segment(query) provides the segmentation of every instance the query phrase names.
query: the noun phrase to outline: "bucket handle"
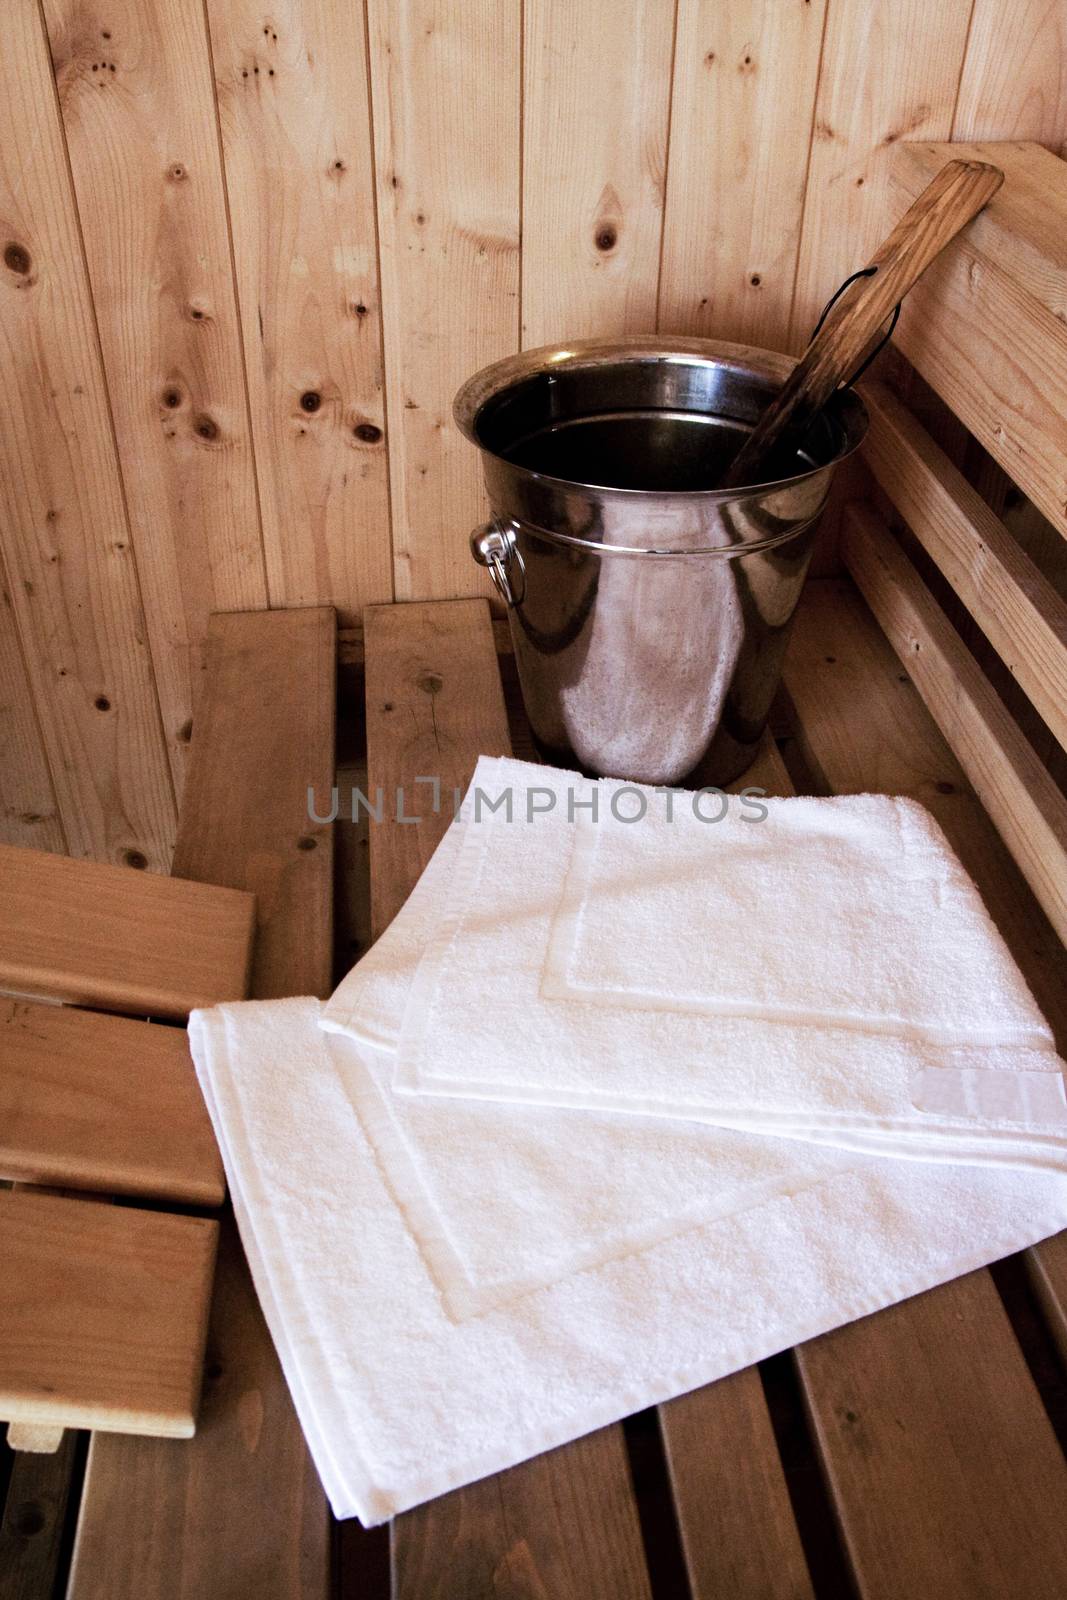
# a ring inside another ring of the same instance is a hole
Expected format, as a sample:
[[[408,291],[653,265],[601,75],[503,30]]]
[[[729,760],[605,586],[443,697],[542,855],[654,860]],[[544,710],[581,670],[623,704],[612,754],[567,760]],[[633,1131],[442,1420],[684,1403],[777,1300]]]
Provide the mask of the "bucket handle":
[[[512,525],[502,524],[494,520],[475,529],[470,536],[470,546],[475,561],[487,568],[495,586],[509,608],[520,606],[525,596],[526,583],[524,562],[517,546],[515,529]]]
[[[882,338],[873,346],[857,368],[841,387],[849,389],[854,387],[892,337],[902,309],[899,301],[891,313],[888,327]],[[876,264],[854,272],[845,279],[826,304],[809,339],[809,344],[813,342],[820,331],[833,307],[845,291],[857,280],[875,275],[879,269]]]

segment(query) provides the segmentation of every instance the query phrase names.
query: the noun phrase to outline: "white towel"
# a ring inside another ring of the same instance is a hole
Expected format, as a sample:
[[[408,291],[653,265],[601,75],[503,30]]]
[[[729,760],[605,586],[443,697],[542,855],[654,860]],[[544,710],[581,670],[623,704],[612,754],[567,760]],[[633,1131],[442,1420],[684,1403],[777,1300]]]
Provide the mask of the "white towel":
[[[1053,1167],[1067,1167],[1067,1115],[1062,1068],[1046,1026],[1003,942],[935,823],[915,803],[880,796],[766,800],[767,819],[753,822],[754,805],[733,799],[719,822],[720,800],[665,793],[515,762],[482,760],[447,851],[454,864],[442,918],[417,966],[398,1039],[396,998],[411,976],[356,1013],[343,983],[326,1011],[330,1025],[398,1047],[394,1088],[406,1092],[690,1118],[873,1154]],[[478,791],[495,800],[510,793],[510,813],[477,805]],[[599,818],[581,809],[599,791]],[[642,821],[619,820],[643,806]]]
[[[308,1441],[335,1513],[373,1524],[414,1504],[712,1379],[1026,1245],[1067,1225],[1067,1184],[1055,1174],[854,1158],[845,1171],[560,1278],[556,1283],[459,1322],[449,1313],[435,1277],[380,1169],[351,1088],[359,1052],[347,1044],[339,1067],[314,1000],[226,1005],[191,1017],[189,1042],[219,1141],[252,1274]],[[514,1138],[522,1138],[523,1113],[515,1110]]]

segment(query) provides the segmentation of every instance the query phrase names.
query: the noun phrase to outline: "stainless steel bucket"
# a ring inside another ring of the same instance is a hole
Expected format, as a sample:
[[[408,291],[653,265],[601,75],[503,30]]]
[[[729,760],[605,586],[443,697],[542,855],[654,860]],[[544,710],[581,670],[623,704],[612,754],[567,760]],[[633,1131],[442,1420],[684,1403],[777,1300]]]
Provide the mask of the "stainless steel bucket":
[[[493,520],[471,535],[474,558],[488,567],[506,603],[524,701],[535,738],[546,758],[593,773],[668,785],[699,771],[700,782],[720,786],[738,777],[755,755],[777,685],[790,626],[834,469],[864,438],[865,408],[852,390],[840,390],[807,437],[804,450],[774,464],[774,482],[725,492],[710,488],[794,364],[789,357],[733,344],[693,339],[639,337],[536,349],[489,366],[466,383],[454,402],[457,424],[480,450]]]

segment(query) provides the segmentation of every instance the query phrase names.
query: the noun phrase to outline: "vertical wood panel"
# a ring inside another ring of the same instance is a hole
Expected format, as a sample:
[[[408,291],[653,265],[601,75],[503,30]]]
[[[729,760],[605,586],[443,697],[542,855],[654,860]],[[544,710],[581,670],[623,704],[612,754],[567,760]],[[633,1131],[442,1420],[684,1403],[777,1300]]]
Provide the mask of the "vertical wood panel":
[[[520,145],[520,0],[368,0],[392,482],[395,586],[398,599],[416,599],[488,592],[488,581],[468,556],[467,534],[485,515],[476,453],[454,428],[450,411],[455,390],[482,365],[513,352],[518,344]]]
[[[602,334],[651,331],[655,326],[669,109],[674,11],[673,0],[614,0],[614,4],[573,4],[573,0],[525,0],[524,23],[522,342],[525,347]]]
[[[182,782],[201,641],[210,611],[262,607],[267,600],[207,43],[200,0],[43,0],[78,204],[165,730],[176,786]]]
[[[0,67],[0,432],[5,460],[0,479],[0,524],[11,591],[69,848],[74,855],[135,862],[165,871],[173,843],[175,810],[144,621],[51,69],[40,13],[29,0],[6,7]]]
[[[660,304],[660,326],[664,331],[722,338],[777,349],[787,349],[814,105],[827,0],[680,0],[677,37]]]
[[[20,642],[2,556],[0,550],[0,842],[56,852],[65,852],[66,843],[58,816],[54,788],[46,760]]]
[[[280,0],[267,10],[256,0],[208,0],[262,509],[270,604],[276,607],[333,604],[344,622],[356,622],[363,604],[392,596],[388,492],[367,77],[362,9],[350,0]]]
[[[1041,143],[1062,156],[1067,155],[1067,2],[1059,0],[976,0],[952,136],[955,141],[1022,139]]]
[[[899,140],[947,139],[950,134],[973,0],[830,0],[817,98],[791,335],[793,348],[803,348],[823,304],[848,273],[863,265],[884,231],[884,165],[878,152]]]

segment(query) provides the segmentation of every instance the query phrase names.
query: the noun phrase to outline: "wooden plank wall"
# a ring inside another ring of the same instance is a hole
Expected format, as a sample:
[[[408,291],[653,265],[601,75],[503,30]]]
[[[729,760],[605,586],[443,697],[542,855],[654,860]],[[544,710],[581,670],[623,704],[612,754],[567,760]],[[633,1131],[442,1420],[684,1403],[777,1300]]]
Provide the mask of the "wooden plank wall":
[[[861,260],[879,225],[880,153],[899,139],[1025,138],[1067,152],[1067,0],[379,0],[8,0],[0,71],[0,838],[164,871],[170,859],[209,611],[331,604],[351,623],[367,603],[485,593],[465,540],[484,512],[476,459],[449,423],[452,392],[481,363],[546,340],[658,328],[796,349],[838,279]]]

